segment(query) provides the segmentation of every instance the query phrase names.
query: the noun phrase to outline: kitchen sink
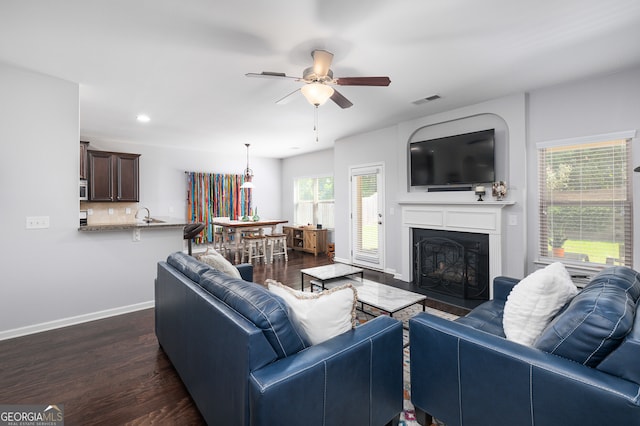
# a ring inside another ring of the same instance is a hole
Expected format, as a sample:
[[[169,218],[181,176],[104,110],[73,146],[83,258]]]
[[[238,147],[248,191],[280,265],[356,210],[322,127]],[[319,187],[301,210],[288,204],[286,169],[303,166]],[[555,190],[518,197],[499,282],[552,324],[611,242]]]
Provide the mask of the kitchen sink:
[[[146,218],[142,219],[142,222],[149,224],[158,223],[166,223],[166,221],[155,218]]]

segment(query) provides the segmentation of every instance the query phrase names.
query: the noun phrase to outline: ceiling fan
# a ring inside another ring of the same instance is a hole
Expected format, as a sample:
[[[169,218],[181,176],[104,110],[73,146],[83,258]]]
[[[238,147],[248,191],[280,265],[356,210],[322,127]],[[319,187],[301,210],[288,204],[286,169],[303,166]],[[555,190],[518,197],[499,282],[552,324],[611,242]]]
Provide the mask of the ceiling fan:
[[[275,72],[247,73],[247,77],[290,79],[306,83],[302,87],[287,95],[276,102],[278,104],[283,103],[289,100],[291,96],[300,91],[311,104],[317,107],[323,104],[330,99],[343,109],[351,107],[354,104],[331,86],[335,85],[346,86],[388,86],[391,82],[389,77],[349,77],[333,78],[333,72],[330,68],[333,57],[333,54],[325,50],[314,50],[310,53],[313,59],[313,66],[305,69],[302,77],[296,77],[288,76],[284,73]]]

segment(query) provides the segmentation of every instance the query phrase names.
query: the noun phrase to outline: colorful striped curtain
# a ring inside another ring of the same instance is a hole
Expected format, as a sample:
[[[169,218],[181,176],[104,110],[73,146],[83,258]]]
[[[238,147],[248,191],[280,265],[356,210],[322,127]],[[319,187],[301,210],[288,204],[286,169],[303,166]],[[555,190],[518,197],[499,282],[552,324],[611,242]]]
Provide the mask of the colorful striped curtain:
[[[236,174],[223,174],[191,172],[187,172],[187,217],[192,222],[200,222],[206,224],[203,232],[195,239],[196,243],[214,242],[214,230],[211,222],[214,217],[228,217],[233,220],[250,213],[252,189],[241,189],[245,176]]]

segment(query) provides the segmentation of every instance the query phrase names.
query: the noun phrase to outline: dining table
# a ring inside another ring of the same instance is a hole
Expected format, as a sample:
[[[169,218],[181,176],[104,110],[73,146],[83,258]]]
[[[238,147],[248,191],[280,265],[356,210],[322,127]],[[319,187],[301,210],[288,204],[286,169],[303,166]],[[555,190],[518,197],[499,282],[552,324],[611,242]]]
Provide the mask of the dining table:
[[[242,220],[221,220],[212,220],[211,225],[222,227],[224,241],[230,241],[229,236],[233,234],[233,244],[234,258],[236,265],[240,260],[240,256],[242,245],[242,236],[243,232],[256,231],[261,235],[265,234],[265,229],[270,229],[272,234],[275,233],[276,226],[288,222],[288,220],[275,219],[273,220],[262,219],[255,221],[250,220],[246,221]]]

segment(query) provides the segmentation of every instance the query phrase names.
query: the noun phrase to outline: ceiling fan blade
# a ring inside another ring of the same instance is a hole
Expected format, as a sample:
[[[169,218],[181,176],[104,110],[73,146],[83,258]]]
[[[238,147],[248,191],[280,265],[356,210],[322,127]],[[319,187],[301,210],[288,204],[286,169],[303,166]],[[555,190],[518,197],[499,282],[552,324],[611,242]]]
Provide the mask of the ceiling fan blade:
[[[298,77],[287,76],[285,73],[273,72],[268,72],[264,71],[260,73],[247,73],[244,75],[248,77],[261,78],[284,78],[289,79],[300,80],[300,78]]]
[[[327,76],[329,72],[333,56],[333,54],[327,51],[323,50],[313,50],[312,55],[314,62],[313,66],[313,70],[316,76],[321,77]]]
[[[301,89],[297,89],[292,92],[286,95],[282,98],[277,101],[276,100],[276,104],[281,105],[285,104],[291,101],[294,97],[293,95],[299,92],[300,90]]]
[[[350,101],[339,92],[338,91],[334,89],[334,92],[330,99],[334,102],[339,106],[344,109],[351,107],[353,105],[351,101]]]
[[[388,86],[391,82],[389,78],[385,76],[383,77],[343,77],[336,79],[335,83],[339,85],[364,86]]]

